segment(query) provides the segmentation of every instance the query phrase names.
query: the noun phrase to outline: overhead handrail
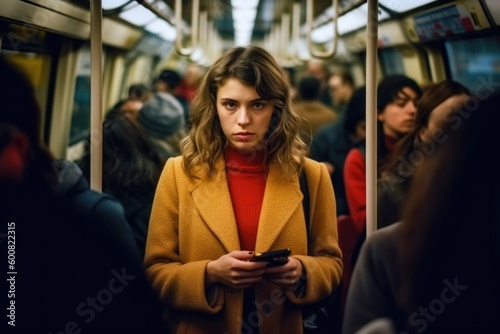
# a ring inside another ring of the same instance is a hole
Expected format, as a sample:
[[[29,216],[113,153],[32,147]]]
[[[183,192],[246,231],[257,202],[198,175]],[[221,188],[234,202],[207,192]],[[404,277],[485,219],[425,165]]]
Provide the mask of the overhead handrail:
[[[182,27],[182,0],[176,0],[175,5],[175,25],[177,36],[176,34],[175,48],[177,52],[181,55],[185,56],[189,56],[193,53],[196,48],[198,43],[199,26],[199,13],[200,11],[199,0],[193,0],[192,5],[192,10],[191,23],[192,27],[191,32],[191,48],[185,48],[182,44],[183,40]]]
[[[102,88],[103,84],[102,73],[102,0],[93,0],[90,5],[90,40],[91,62],[91,102],[90,129],[90,188],[101,193],[102,189],[102,145],[103,141],[102,120],[103,111],[102,96]]]
[[[307,38],[307,43],[309,52],[313,57],[318,58],[326,59],[330,58],[334,56],[337,50],[338,42],[338,23],[337,23],[339,15],[339,0],[332,0],[333,11],[334,31],[332,47],[328,50],[322,51],[314,49],[311,34],[312,36],[313,24],[313,0],[307,0],[306,11]]]

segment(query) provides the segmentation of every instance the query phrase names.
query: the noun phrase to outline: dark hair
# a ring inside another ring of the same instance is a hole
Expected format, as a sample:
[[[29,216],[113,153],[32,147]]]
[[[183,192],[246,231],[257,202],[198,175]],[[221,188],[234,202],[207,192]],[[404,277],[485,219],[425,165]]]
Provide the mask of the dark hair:
[[[346,107],[345,116],[345,128],[348,135],[354,135],[356,128],[358,122],[366,119],[366,86],[363,86],[356,89],[353,94]]]
[[[145,99],[146,99],[149,93],[149,89],[143,84],[134,84],[129,87],[128,92],[128,97],[131,98],[143,101]]]
[[[338,76],[340,77],[342,84],[347,85],[353,87],[355,87],[355,84],[354,79],[350,72],[345,69],[341,69],[333,73],[333,75]]]
[[[160,81],[164,82],[168,85],[170,90],[172,90],[179,86],[182,80],[182,78],[180,74],[176,71],[172,69],[163,69],[159,75],[157,80]]]
[[[377,90],[377,110],[379,113],[383,111],[387,105],[393,102],[404,87],[408,87],[414,90],[419,96],[422,95],[422,90],[418,84],[412,79],[406,76],[402,75],[394,75],[383,78],[379,83]]]
[[[319,94],[320,90],[321,82],[316,77],[310,76],[304,76],[299,80],[298,89],[299,97],[303,100],[313,100],[317,98]]]
[[[0,99],[2,102],[2,109],[0,113],[0,123],[11,131],[21,131],[28,137],[30,150],[28,157],[27,166],[24,173],[26,182],[37,184],[56,184],[58,180],[52,165],[54,158],[52,154],[45,145],[41,138],[41,111],[35,93],[33,86],[26,75],[0,55]]]
[[[499,276],[496,270],[500,262],[499,236],[500,232],[500,198],[498,192],[500,185],[500,160],[490,158],[500,151],[497,129],[500,119],[498,108],[500,104],[500,92],[496,91],[485,99],[473,96],[452,122],[448,122],[444,128],[445,141],[416,171],[410,186],[408,203],[404,212],[402,235],[401,271],[403,279],[401,299],[408,316],[414,313],[418,308],[443,295],[446,281],[468,287],[452,304],[446,305],[446,311],[428,326],[432,332],[446,332],[438,329],[445,327],[465,328],[490,328],[493,323],[498,324],[498,318],[500,291],[498,283]],[[410,332],[415,332],[416,328],[411,328]]]
[[[2,102],[2,112],[0,112],[0,123],[8,123],[26,134],[30,141],[30,145],[37,146],[40,144],[40,120],[41,114],[39,106],[37,102],[32,84],[28,80],[25,74],[23,73],[13,65],[9,63],[0,55],[0,99]]]
[[[429,125],[429,119],[433,110],[449,98],[455,96],[464,94],[471,95],[471,92],[463,85],[455,81],[449,80],[445,80],[441,82],[428,87],[423,94],[418,104],[415,120],[415,126],[413,130],[402,138],[396,145],[390,159],[383,169],[393,175],[397,175],[398,179],[402,182],[405,187],[408,185],[408,173],[402,170],[401,165],[400,157],[407,159],[415,150],[416,144],[420,142],[420,131]]]
[[[154,149],[152,144],[139,126],[118,109],[112,109],[106,114],[103,125],[103,147],[102,174],[103,190],[109,192],[123,196],[138,196],[149,195],[149,189],[156,186],[162,168],[162,164]],[[90,148],[91,142],[86,142],[86,153],[80,163],[80,167],[88,179],[90,172]]]

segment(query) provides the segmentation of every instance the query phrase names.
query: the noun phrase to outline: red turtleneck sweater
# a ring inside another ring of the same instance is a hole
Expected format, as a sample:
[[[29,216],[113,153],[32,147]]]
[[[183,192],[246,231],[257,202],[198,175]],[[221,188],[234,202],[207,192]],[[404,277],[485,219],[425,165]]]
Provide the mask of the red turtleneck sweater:
[[[259,220],[264,194],[266,181],[265,176],[264,152],[260,151],[248,153],[240,152],[232,147],[228,147],[226,155],[226,167],[228,184],[238,231],[241,250],[247,250],[251,251],[255,250],[255,246]]]

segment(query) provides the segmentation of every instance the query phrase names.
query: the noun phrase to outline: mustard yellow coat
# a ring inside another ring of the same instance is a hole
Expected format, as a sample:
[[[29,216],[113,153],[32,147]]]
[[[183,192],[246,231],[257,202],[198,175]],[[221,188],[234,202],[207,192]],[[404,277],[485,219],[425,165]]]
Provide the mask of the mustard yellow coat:
[[[286,291],[266,281],[255,286],[256,306],[263,312],[251,319],[242,319],[243,307],[243,291],[220,285],[207,290],[204,283],[207,263],[240,248],[237,228],[226,178],[224,158],[217,161],[215,173],[209,179],[202,170],[194,179],[189,178],[181,166],[182,157],[168,159],[158,184],[152,210],[146,247],[145,262],[146,273],[154,288],[166,306],[166,318],[172,333],[197,333],[234,334],[241,333],[249,323],[260,322],[260,334],[293,333],[302,333],[301,314],[299,306],[320,300],[338,286],[342,272],[341,253],[338,244],[336,217],[336,208],[331,180],[325,165],[307,158],[305,167],[310,195],[312,222],[310,232],[314,240],[309,247],[312,256],[308,256],[307,240],[301,192],[298,177],[285,177],[277,166],[271,166],[267,178],[256,242],[256,252],[290,247],[293,257],[299,259],[307,272],[306,293],[298,299],[292,291]]]

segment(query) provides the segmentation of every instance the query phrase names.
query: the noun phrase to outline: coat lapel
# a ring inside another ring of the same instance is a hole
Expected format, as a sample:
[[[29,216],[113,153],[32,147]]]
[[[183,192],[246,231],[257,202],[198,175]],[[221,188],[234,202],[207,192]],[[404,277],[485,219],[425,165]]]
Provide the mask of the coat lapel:
[[[302,204],[302,198],[303,198],[297,178],[291,179],[283,175],[280,169],[276,166],[272,166],[267,177],[266,186],[261,214],[259,221],[259,225],[256,244],[256,251],[260,252],[269,250],[292,215]]]
[[[240,249],[238,232],[228,187],[226,180],[226,174],[224,168],[224,161],[221,159],[216,162],[216,168],[217,172],[210,178],[202,177],[193,187],[191,191],[196,208],[205,223],[224,246],[228,252]]]
[[[201,177],[199,182],[196,182],[190,190],[197,210],[205,223],[224,246],[227,251],[240,250],[239,237],[234,212],[226,179],[223,158],[216,163],[216,174],[211,178]],[[292,215],[302,204],[302,195],[297,177],[292,179],[283,175],[279,167],[272,166],[267,177],[266,186],[259,222],[256,244],[256,251],[264,251],[269,250]]]

